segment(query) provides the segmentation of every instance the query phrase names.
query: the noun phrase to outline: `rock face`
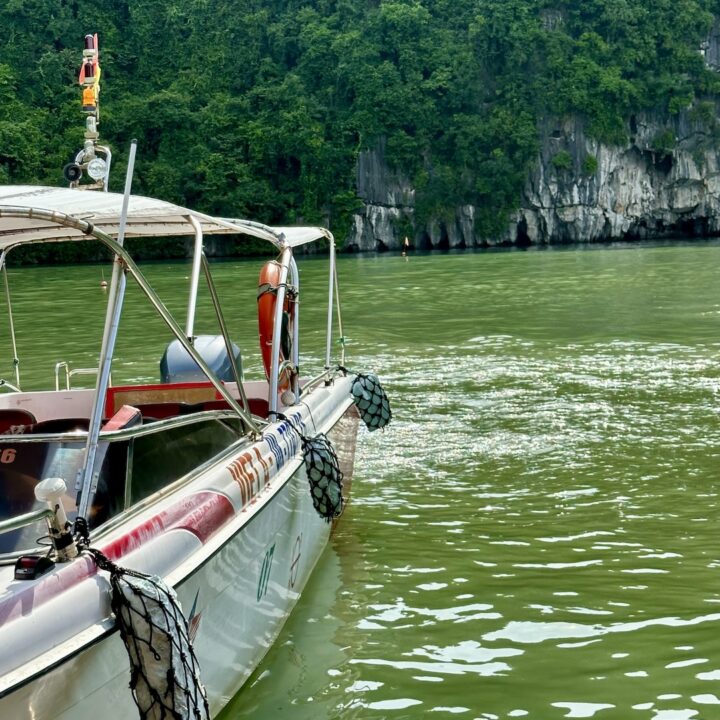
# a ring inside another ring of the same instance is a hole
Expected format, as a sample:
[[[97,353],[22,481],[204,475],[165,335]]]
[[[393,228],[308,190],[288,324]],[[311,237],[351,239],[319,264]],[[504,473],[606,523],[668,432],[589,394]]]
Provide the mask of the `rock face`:
[[[544,130],[540,160],[528,180],[515,227],[509,229],[509,239],[522,243],[578,242],[666,236],[672,234],[704,234],[720,230],[720,153],[709,140],[709,130],[705,123],[686,112],[675,116],[633,116],[630,120],[630,144],[625,147],[604,146],[586,136],[581,123],[576,120]]]
[[[538,159],[527,181],[518,210],[501,237],[479,238],[474,229],[475,206],[464,206],[419,228],[414,222],[414,190],[408,179],[386,167],[382,147],[359,154],[356,189],[365,206],[354,217],[354,227],[345,246],[356,250],[400,249],[406,235],[416,248],[452,248],[514,243],[520,245],[600,241],[720,233],[720,145],[714,119],[718,108],[708,103],[676,115],[646,114],[631,117],[628,124],[629,144],[623,147],[603,145],[587,136],[579,118],[547,123],[540,128],[541,148]],[[709,63],[720,54],[714,43],[707,49]]]
[[[720,21],[716,20],[708,37],[701,47],[701,52],[704,58],[707,67],[715,71],[720,71]]]
[[[363,209],[353,216],[353,228],[346,246],[356,250],[382,250],[400,247],[404,239],[402,231],[413,224],[415,192],[408,180],[400,175],[392,172],[387,166],[384,159],[384,148],[382,144],[376,150],[361,152],[358,157],[357,170],[357,194],[363,201]]]

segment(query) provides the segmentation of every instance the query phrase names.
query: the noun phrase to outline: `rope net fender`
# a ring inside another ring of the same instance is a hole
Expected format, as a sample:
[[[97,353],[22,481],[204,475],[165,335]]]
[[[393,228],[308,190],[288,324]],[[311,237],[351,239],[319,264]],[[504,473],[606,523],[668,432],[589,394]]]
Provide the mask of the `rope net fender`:
[[[302,434],[292,419],[281,413],[277,413],[278,418],[289,423],[290,428],[296,432],[301,441],[303,453],[303,461],[310,488],[313,505],[318,514],[329,523],[343,513],[345,500],[342,494],[344,476],[341,470],[337,454],[330,440],[325,434],[321,433],[311,438]]]
[[[210,720],[207,696],[200,678],[200,668],[192,646],[187,622],[183,614],[176,593],[162,579],[115,565],[98,550],[87,548],[99,568],[110,573],[111,604],[121,636],[129,657],[131,673],[130,686],[141,720]]]
[[[325,434],[320,433],[313,438],[302,438],[303,456],[306,472],[310,486],[312,502],[315,509],[322,518],[329,522],[341,515],[344,505],[344,499],[342,493],[343,474],[340,469],[338,457],[330,441]]]
[[[372,432],[388,425],[392,418],[392,413],[387,395],[381,385],[377,376],[372,373],[358,373],[352,383],[351,392],[353,399],[368,430]]]

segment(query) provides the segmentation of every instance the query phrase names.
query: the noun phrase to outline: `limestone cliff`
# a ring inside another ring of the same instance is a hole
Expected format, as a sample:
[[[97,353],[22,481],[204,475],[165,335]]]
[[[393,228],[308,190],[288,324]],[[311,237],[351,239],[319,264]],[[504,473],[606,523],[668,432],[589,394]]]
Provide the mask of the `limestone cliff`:
[[[624,147],[605,146],[587,137],[579,120],[544,127],[540,158],[526,185],[521,207],[506,239],[522,243],[576,242],[714,233],[720,229],[720,145],[714,141],[713,107],[711,113],[687,111],[674,116],[640,115],[631,117],[629,125],[630,143]]]
[[[588,137],[579,118],[556,122],[548,121],[540,129],[541,152],[524,188],[520,206],[502,236],[491,238],[479,237],[474,230],[475,206],[458,207],[447,216],[418,228],[414,216],[415,191],[407,178],[389,169],[384,161],[382,147],[359,154],[357,170],[357,189],[364,206],[354,217],[354,226],[346,246],[358,250],[399,249],[406,234],[416,248],[453,248],[515,243],[520,245],[571,242],[585,242],[720,233],[720,140],[716,121],[717,107],[705,102],[694,108],[676,115],[647,114],[630,117],[628,124],[629,143],[621,147],[604,145]]]

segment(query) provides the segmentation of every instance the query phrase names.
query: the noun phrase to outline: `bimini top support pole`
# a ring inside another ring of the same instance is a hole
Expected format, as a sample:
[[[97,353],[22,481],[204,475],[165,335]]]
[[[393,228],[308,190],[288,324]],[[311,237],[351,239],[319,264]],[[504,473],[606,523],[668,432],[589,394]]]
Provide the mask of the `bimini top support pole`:
[[[274,421],[277,417],[278,403],[278,395],[280,364],[280,342],[285,299],[287,292],[287,281],[293,250],[289,247],[285,247],[282,251],[280,257],[280,275],[278,280],[272,340],[272,359],[269,380],[269,394],[268,398],[269,408],[269,418]]]
[[[8,316],[12,350],[13,356],[13,365],[15,377],[15,387],[18,391],[20,388],[19,360],[17,349],[16,339],[13,316],[6,262],[5,263],[6,254],[4,251],[0,256],[0,269],[3,274],[6,299],[8,311]]]
[[[345,339],[342,318],[340,296],[340,292],[337,268],[337,262],[333,262],[333,269],[335,292],[336,308],[339,337],[340,349],[340,365],[345,366]]]
[[[233,375],[237,386],[238,392],[242,405],[248,416],[252,415],[251,414],[249,403],[243,384],[243,379],[242,356],[239,356],[239,365],[236,361],[234,350],[224,318],[219,301],[215,285],[211,275],[208,260],[203,252],[201,255],[203,269],[218,323],[224,342],[227,355],[230,361]],[[254,422],[250,425],[255,432],[260,432]]]
[[[100,357],[93,407],[90,422],[83,466],[80,472],[79,484],[80,499],[78,505],[78,517],[86,518],[98,482],[99,472],[94,471],[100,428],[105,405],[106,392],[108,387],[114,350],[123,303],[126,284],[126,276],[121,255],[116,255],[113,270]],[[137,140],[132,140],[130,149],[117,243],[122,248],[124,243],[124,239],[137,144]]]
[[[300,369],[299,346],[300,324],[300,277],[294,254],[291,258],[289,271],[290,277],[290,282],[295,289],[296,295],[295,301],[293,304],[293,328],[292,351],[292,362],[293,368],[292,389],[296,402],[300,396]]]
[[[335,264],[336,260],[335,253],[335,246],[334,239],[330,239],[329,255],[330,261],[329,276],[328,299],[327,324],[326,346],[325,371],[330,369],[332,339],[333,313],[334,288],[335,274]]]
[[[186,335],[190,343],[193,343],[194,337],[194,323],[196,311],[199,281],[202,260],[201,257],[203,253],[203,234],[202,227],[195,217],[189,215],[189,220],[195,231],[195,237],[193,261],[191,275],[191,281],[188,301],[188,305],[186,325]]]

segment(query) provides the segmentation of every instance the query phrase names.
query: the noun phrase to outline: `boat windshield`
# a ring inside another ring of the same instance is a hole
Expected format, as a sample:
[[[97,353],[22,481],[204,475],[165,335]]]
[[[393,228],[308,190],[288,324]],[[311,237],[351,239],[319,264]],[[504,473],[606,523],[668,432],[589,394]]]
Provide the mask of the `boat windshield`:
[[[0,520],[5,520],[47,507],[35,499],[34,488],[42,478],[62,477],[69,489],[62,501],[68,517],[72,521],[77,515],[75,488],[76,477],[82,466],[85,447],[85,437],[78,441],[44,441],[24,442],[3,439],[0,443]],[[90,527],[96,527],[117,511],[116,505],[120,505],[126,465],[127,443],[101,443],[97,453],[103,455],[98,490],[89,519]],[[47,535],[47,526],[41,521],[17,530],[0,533],[0,554],[4,554],[30,550],[43,544],[42,538]]]

